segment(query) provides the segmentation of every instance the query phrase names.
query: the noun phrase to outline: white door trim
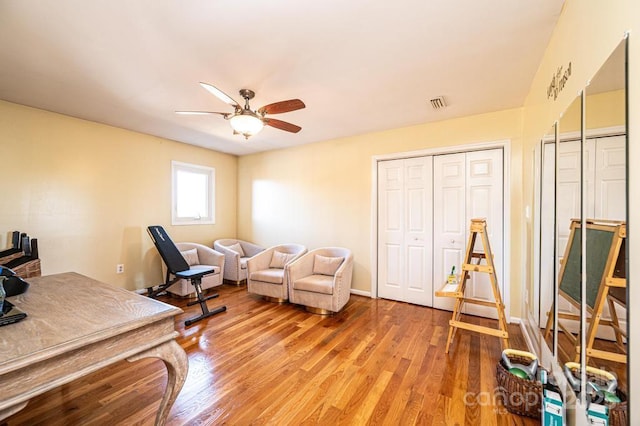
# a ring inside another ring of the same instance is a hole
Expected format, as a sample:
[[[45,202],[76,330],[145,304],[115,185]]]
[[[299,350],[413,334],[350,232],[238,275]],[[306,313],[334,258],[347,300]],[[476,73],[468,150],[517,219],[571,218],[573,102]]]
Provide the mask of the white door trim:
[[[372,157],[371,166],[371,227],[370,231],[371,263],[370,275],[371,279],[371,289],[370,294],[371,298],[378,298],[377,286],[378,258],[377,260],[378,234],[378,162],[381,161],[435,155],[474,151],[499,148],[503,149],[503,180],[504,202],[503,213],[504,281],[504,293],[502,297],[505,304],[505,316],[509,322],[510,316],[511,263],[510,255],[511,251],[511,205],[510,195],[512,188],[510,173],[511,156],[510,151],[510,139],[501,140],[446,147],[439,147],[420,150],[376,155]]]

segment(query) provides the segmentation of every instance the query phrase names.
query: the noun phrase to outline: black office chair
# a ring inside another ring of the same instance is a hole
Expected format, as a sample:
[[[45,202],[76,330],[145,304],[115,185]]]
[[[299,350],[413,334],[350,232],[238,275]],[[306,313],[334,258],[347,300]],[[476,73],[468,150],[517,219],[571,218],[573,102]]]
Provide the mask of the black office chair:
[[[202,277],[215,271],[214,267],[195,265],[190,267],[178,249],[165,231],[162,226],[149,226],[147,230],[154,244],[167,267],[167,272],[165,282],[159,286],[157,290],[148,289],[148,297],[155,297],[180,279],[188,279],[195,288],[197,300],[187,304],[188,307],[199,303],[203,314],[185,321],[185,325],[188,326],[200,320],[222,312],[226,311],[226,306],[220,306],[213,310],[209,310],[206,301],[218,297],[218,294],[214,294],[207,297],[203,297],[201,285]],[[175,278],[170,280],[172,274]]]

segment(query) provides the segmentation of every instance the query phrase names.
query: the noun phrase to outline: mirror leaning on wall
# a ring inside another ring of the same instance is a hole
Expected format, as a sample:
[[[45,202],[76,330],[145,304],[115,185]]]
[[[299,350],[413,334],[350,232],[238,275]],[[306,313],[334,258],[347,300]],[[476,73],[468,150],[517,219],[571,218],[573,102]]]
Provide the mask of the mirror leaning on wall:
[[[551,353],[557,369],[562,371],[567,379],[567,393],[572,393],[584,406],[596,400],[612,407],[621,406],[617,402],[625,400],[628,388],[627,349],[628,342],[626,301],[627,297],[626,266],[629,257],[625,250],[627,237],[626,231],[628,187],[627,183],[626,62],[626,39],[621,42],[581,94],[573,102],[542,139],[535,151],[537,166],[534,201],[534,253],[533,294],[538,298],[530,305],[531,315],[538,324],[542,344]],[[567,398],[569,405],[576,399]]]

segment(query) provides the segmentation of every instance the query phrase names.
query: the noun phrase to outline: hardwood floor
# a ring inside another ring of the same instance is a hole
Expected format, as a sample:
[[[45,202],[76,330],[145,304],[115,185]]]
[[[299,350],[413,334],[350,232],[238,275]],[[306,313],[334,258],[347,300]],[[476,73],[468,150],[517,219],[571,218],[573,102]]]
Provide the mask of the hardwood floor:
[[[588,360],[588,365],[597,368],[613,373],[617,380],[618,387],[626,396],[628,391],[628,367],[626,363],[620,363],[592,357]],[[574,361],[575,349],[565,333],[558,332],[559,352],[558,357],[561,365],[569,361]],[[596,339],[594,343],[594,348],[604,350],[615,353],[620,353],[619,349],[616,347],[615,342],[601,339]],[[546,340],[546,344],[552,348],[552,333]],[[540,331],[544,334],[544,329]]]
[[[186,300],[162,299],[186,310],[175,325],[180,333],[178,340],[189,356],[189,371],[187,380],[169,416],[168,425],[261,424],[294,425],[376,424],[387,425],[538,425],[540,421],[508,413],[497,399],[495,372],[501,351],[499,338],[459,330],[448,356],[444,351],[451,313],[398,302],[354,296],[342,312],[332,317],[324,317],[308,313],[298,306],[273,304],[246,293],[246,287],[224,286],[216,288],[221,297],[208,302],[210,306],[227,305],[228,311],[185,328],[182,321],[199,311],[199,306],[186,307]],[[167,377],[163,364],[157,360],[146,360],[133,363],[119,363],[33,399],[24,410],[5,420],[6,425],[152,425]],[[511,345],[516,348],[526,348],[518,326],[510,325]],[[491,320],[472,318],[479,324],[494,326]]]

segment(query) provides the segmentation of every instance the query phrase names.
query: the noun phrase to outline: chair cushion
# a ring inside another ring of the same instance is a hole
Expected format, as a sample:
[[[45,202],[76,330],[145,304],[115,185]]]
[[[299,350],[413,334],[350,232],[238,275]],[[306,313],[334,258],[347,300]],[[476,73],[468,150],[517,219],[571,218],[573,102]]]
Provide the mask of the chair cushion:
[[[294,290],[299,290],[325,294],[329,295],[333,294],[333,277],[326,275],[315,274],[317,275],[312,275],[296,280],[293,284]]]
[[[272,254],[272,260],[271,258],[270,268],[276,268],[283,269],[288,262],[294,258],[297,254],[290,254],[274,250]]]
[[[328,257],[319,255],[315,255],[314,261],[313,272],[315,274],[319,274],[324,275],[333,276],[342,263],[345,257]]]
[[[241,269],[247,269],[247,261],[251,258],[247,257],[242,257],[240,260],[240,265]]]
[[[270,269],[262,270],[251,273],[250,279],[254,281],[258,281],[271,283],[276,284],[282,284],[284,276],[284,270],[277,268],[272,268]]]
[[[234,244],[226,247],[226,248],[237,253],[242,257],[246,256],[245,255],[244,251],[240,243],[236,243]]]
[[[189,266],[198,265],[199,265],[199,259],[197,251],[197,249],[195,248],[183,251],[180,252]]]

